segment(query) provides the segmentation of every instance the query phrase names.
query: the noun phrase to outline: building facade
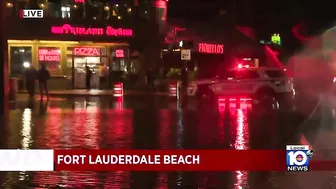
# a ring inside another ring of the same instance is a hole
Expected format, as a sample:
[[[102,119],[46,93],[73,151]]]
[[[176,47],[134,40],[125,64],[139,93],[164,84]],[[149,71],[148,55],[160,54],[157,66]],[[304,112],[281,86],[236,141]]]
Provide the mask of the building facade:
[[[86,65],[94,72],[91,82],[92,88],[97,88],[100,86],[98,77],[102,75],[100,67],[107,67],[108,71],[104,75],[109,75],[114,72],[121,72],[129,74],[137,74],[142,68],[140,55],[145,62],[152,57],[146,54],[146,48],[151,48],[156,46],[158,33],[158,21],[165,18],[162,13],[158,13],[157,2],[129,0],[112,1],[66,0],[14,0],[6,2],[6,12],[8,24],[7,29],[7,35],[9,51],[9,72],[12,77],[21,77],[27,67],[33,66],[37,69],[44,63],[50,72],[52,77],[50,83],[51,90],[56,89],[78,89],[85,88]],[[21,12],[25,9],[36,9],[43,10],[43,18],[39,19],[31,19],[21,18]]]

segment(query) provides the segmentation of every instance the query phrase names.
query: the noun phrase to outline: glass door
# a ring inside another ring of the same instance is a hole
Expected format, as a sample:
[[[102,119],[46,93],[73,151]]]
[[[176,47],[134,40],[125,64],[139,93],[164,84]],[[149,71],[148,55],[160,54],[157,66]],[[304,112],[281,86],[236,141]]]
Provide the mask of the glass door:
[[[87,47],[71,47],[73,48],[68,48],[68,53],[67,54],[72,56],[68,56],[68,59],[71,59],[72,66],[73,84],[73,88],[76,89],[84,89],[88,86],[86,86],[87,74],[87,67],[91,70],[92,74],[90,80],[90,88],[93,89],[99,89],[99,87],[100,68],[101,64],[106,58],[105,48]]]
[[[90,83],[91,89],[98,89],[99,87],[99,68],[101,61],[101,57],[74,57],[74,88],[77,89],[82,89],[86,88],[86,81],[87,71],[86,66],[91,70],[92,74],[90,79]]]

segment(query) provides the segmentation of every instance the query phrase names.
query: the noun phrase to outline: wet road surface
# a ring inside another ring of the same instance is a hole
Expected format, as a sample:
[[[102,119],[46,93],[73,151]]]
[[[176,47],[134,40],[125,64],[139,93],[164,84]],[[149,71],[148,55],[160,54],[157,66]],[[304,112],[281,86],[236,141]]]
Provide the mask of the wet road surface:
[[[299,132],[295,129],[303,120],[290,111],[271,110],[263,107],[256,107],[247,102],[239,103],[232,102],[221,107],[220,115],[213,114],[210,107],[198,109],[181,108],[177,102],[162,96],[130,96],[123,99],[116,99],[105,97],[51,98],[49,103],[32,102],[21,98],[16,104],[12,104],[6,125],[2,128],[1,143],[1,148],[20,148],[24,149],[37,148],[69,149],[73,148],[88,149],[235,149],[239,150],[250,149],[284,149],[284,144],[297,144]],[[162,189],[167,188],[219,188],[242,189],[248,188],[263,189],[281,188],[279,179],[285,173],[254,173],[241,171],[229,172],[183,172],[163,173],[151,172],[130,172],[121,171],[117,172],[31,172],[1,173],[0,180],[3,188],[109,188],[113,189],[126,188]]]

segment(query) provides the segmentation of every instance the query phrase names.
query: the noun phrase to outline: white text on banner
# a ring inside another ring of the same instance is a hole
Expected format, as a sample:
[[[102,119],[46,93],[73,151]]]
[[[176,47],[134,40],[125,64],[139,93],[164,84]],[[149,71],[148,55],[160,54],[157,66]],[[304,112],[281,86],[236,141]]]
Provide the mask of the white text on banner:
[[[54,169],[54,151],[49,149],[43,150],[29,150],[7,149],[1,149],[0,152],[0,171],[53,171]]]

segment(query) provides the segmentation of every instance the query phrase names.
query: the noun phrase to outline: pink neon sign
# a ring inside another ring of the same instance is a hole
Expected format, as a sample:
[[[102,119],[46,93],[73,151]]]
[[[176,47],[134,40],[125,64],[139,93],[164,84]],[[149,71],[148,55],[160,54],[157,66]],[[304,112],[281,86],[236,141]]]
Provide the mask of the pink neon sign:
[[[74,0],[75,3],[85,3],[85,0]]]
[[[115,53],[117,58],[124,58],[125,57],[124,54],[124,50],[120,49],[115,51],[117,52]]]
[[[167,8],[167,1],[163,0],[156,0],[155,2],[155,6],[158,8]]]
[[[56,49],[49,49],[43,48],[45,49],[39,49],[38,52],[39,57],[39,61],[46,62],[59,62],[60,60],[60,51]]]
[[[133,30],[131,29],[118,28],[114,28],[110,26],[108,26],[105,28],[84,27],[82,27],[72,26],[68,24],[64,24],[63,26],[52,26],[51,29],[51,33],[54,34],[74,35],[91,36],[100,36],[107,35],[105,36],[125,37],[129,37],[133,36]]]
[[[73,50],[74,54],[73,52],[74,55],[85,56],[99,56],[100,54],[100,50],[99,48],[87,47],[75,47]]]
[[[199,43],[198,48],[199,48],[199,52],[203,53],[216,54],[223,54],[224,52],[224,45],[218,44],[213,44],[203,43]]]

